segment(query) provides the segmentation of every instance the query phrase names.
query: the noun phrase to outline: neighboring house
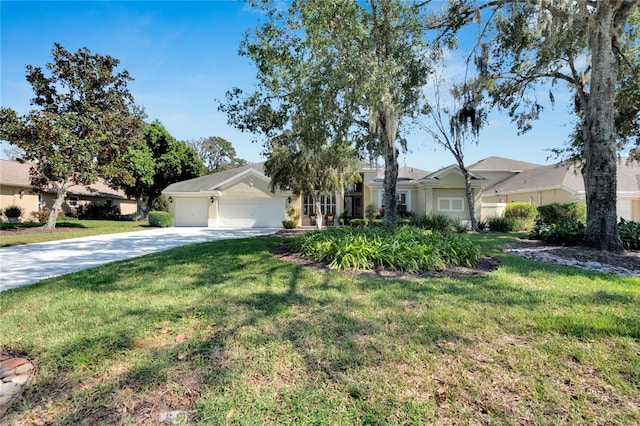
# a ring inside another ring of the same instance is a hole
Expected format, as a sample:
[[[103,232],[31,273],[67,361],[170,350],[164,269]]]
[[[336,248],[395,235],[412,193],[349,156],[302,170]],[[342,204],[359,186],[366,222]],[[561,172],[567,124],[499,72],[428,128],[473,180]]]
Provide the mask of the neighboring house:
[[[31,164],[8,160],[0,160],[0,208],[3,209],[11,205],[17,205],[26,210],[22,220],[29,220],[31,212],[39,212],[52,207],[57,195],[54,190],[48,189],[38,193],[34,191],[30,183],[30,172]],[[89,186],[75,185],[70,187],[62,207],[65,214],[74,215],[79,206],[93,202],[100,204],[112,204],[119,207],[121,214],[126,215],[136,213],[136,201],[127,198],[123,192],[111,188],[101,180]]]
[[[304,194],[298,198],[287,192],[269,190],[269,179],[264,173],[264,162],[245,166],[173,184],[162,191],[170,200],[170,209],[176,226],[237,227],[281,227],[288,205],[298,212],[300,226],[310,226],[316,213],[312,197]],[[541,205],[553,203],[585,202],[582,176],[573,168],[546,166],[499,157],[489,157],[469,166],[476,215],[483,219],[502,214],[508,202],[521,201]],[[465,193],[464,178],[459,168],[455,164],[434,172],[430,172],[411,167],[400,167],[398,176],[397,194],[400,211],[422,214],[438,213],[466,222],[469,214]],[[369,203],[380,211],[384,192],[383,184],[384,168],[375,164],[363,163],[361,167],[362,182],[347,186],[342,194],[323,196],[321,200],[322,215],[333,215],[335,222],[343,214],[348,218],[363,218]],[[623,158],[618,165],[618,215],[627,219],[640,221],[640,164],[628,164]]]
[[[482,194],[483,203],[490,204],[506,205],[505,203],[520,201],[538,205],[545,205],[553,203],[567,203],[576,202],[585,204],[585,186],[580,170],[573,166],[551,165],[549,166],[540,166],[523,170],[503,180],[498,181],[487,187]],[[620,158],[617,169],[617,215],[629,220],[640,221],[640,165],[636,162],[628,162],[626,158]],[[480,172],[477,168],[473,167],[475,172]]]

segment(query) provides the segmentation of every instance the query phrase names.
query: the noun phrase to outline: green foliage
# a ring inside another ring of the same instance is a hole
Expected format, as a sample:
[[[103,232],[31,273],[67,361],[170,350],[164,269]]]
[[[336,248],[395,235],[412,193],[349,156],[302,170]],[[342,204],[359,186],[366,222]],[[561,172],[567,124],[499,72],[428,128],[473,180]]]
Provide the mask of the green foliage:
[[[630,250],[640,250],[640,223],[632,221],[625,220],[624,218],[620,218],[620,222],[618,224],[618,229],[619,235],[625,249]]]
[[[378,210],[377,209],[373,203],[371,203],[366,206],[365,211],[365,218],[370,221],[374,220],[375,219],[377,214],[378,214]]]
[[[160,227],[169,227],[173,225],[173,219],[170,213],[161,211],[151,211],[148,215],[149,226]]]
[[[22,207],[15,205],[10,205],[4,209],[4,213],[6,217],[11,218],[20,218],[24,214],[24,210]]]
[[[489,230],[493,232],[513,232],[516,227],[516,218],[509,218],[502,216],[494,216],[489,218],[487,222]]]
[[[455,232],[455,224],[451,217],[441,214],[434,213],[431,213],[420,216],[417,216],[412,219],[411,223],[415,226],[425,229],[447,234]]]
[[[290,242],[291,249],[314,261],[328,263],[331,268],[341,270],[350,268],[361,269],[371,269],[377,267],[414,272],[439,270],[451,265],[460,265],[471,266],[479,260],[481,252],[468,238],[455,234],[447,236],[440,233],[409,226],[394,229],[385,227],[345,227],[313,232],[295,238]]]
[[[188,146],[194,149],[206,167],[206,173],[213,173],[231,169],[245,165],[246,161],[236,157],[236,151],[231,142],[221,137],[213,136],[187,142]]]
[[[364,227],[368,226],[370,220],[366,219],[355,218],[355,219],[350,220],[349,225],[353,227]]]
[[[513,218],[529,220],[534,220],[538,213],[538,209],[536,205],[523,202],[513,202],[507,204],[505,210],[504,216],[508,218],[513,217]]]
[[[286,229],[293,229],[297,227],[297,221],[292,219],[286,219],[282,221],[283,227]]]
[[[532,239],[539,239],[546,243],[568,246],[579,245],[584,241],[585,233],[585,224],[579,221],[562,221],[558,223],[549,225],[542,225],[533,229],[535,230],[529,235],[533,237]]]
[[[119,219],[121,213],[119,207],[115,205],[108,205],[104,203],[91,202],[91,203],[80,205],[77,210],[77,218],[84,220],[115,220]]]
[[[58,194],[46,227],[55,227],[55,217],[65,196],[68,187],[73,184],[88,185],[95,182],[99,177],[127,179],[122,160],[130,146],[137,145],[142,120],[135,107],[133,98],[126,85],[132,79],[126,71],[115,72],[120,61],[107,55],[93,54],[85,47],[72,54],[56,42],[52,51],[53,61],[46,65],[47,77],[43,68],[28,65],[26,77],[36,95],[31,102],[36,108],[20,118],[12,109],[0,108],[0,139],[7,140],[24,151],[23,159],[32,161],[31,174],[31,185],[36,188],[53,188]]]
[[[539,206],[538,209],[541,221],[546,224],[551,224],[558,223],[562,221],[575,221],[586,222],[586,206],[582,204],[576,203],[563,204],[555,203]]]
[[[173,183],[201,176],[205,168],[196,151],[184,142],[176,140],[160,122],[156,120],[154,122],[145,126],[142,132],[143,146],[130,148],[124,158],[127,170],[131,179],[114,179],[110,182],[124,190],[127,195],[139,201],[143,201],[147,209],[156,208],[155,202],[160,196],[163,189]]]

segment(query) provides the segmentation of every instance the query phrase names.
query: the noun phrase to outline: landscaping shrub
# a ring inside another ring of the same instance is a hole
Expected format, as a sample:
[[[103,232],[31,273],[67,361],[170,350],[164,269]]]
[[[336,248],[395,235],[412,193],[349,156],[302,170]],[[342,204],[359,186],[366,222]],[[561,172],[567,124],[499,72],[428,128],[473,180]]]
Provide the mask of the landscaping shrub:
[[[283,227],[286,229],[293,229],[297,227],[297,221],[292,219],[286,219],[282,221]]]
[[[119,218],[121,212],[118,206],[114,205],[100,204],[93,202],[78,206],[77,211],[77,218],[84,220],[115,220]]]
[[[365,227],[368,225],[368,221],[367,219],[363,219],[355,218],[357,219],[352,219],[349,221],[349,225],[353,227]]]
[[[375,220],[377,213],[378,215],[378,211],[374,204],[371,203],[366,206],[365,211],[365,218],[370,221]]]
[[[10,205],[12,206],[9,206],[4,209],[4,213],[7,218],[21,218],[24,213],[24,209],[19,206],[15,205]]]
[[[565,204],[553,203],[547,205],[539,206],[538,211],[541,221],[547,224],[552,224],[564,221],[575,221],[586,222],[586,206],[582,204],[574,203]]]
[[[160,227],[168,227],[172,226],[173,219],[170,213],[162,211],[151,211],[148,215],[149,226]]]
[[[558,223],[549,225],[547,227],[540,230],[540,238],[544,243],[557,244],[567,246],[572,246],[581,244],[583,242],[585,234],[585,224],[579,221],[562,221]]]
[[[516,223],[516,218],[509,218],[502,216],[494,216],[487,219],[487,224],[490,231],[497,232],[510,232],[514,231]]]
[[[536,205],[523,202],[515,202],[507,204],[504,214],[505,218],[509,218],[514,219],[513,224],[513,231],[519,231],[531,229],[533,226],[538,213],[538,209]]]
[[[618,229],[619,235],[625,249],[630,250],[640,250],[640,222],[628,221],[623,218],[620,218],[620,222],[618,224]]]
[[[455,234],[447,236],[440,233],[408,226],[394,229],[383,227],[368,228],[364,227],[356,227],[336,228],[304,234],[291,240],[289,248],[314,261],[328,263],[330,268],[340,270],[349,268],[362,269],[371,269],[375,267],[383,267],[394,270],[401,270],[411,272],[440,270],[450,265],[460,265],[471,266],[479,260],[481,252],[468,238]]]
[[[453,222],[451,218],[447,216],[442,214],[431,213],[420,216],[412,217],[412,224],[417,227],[428,230],[430,230],[446,234],[455,232],[455,227]]]

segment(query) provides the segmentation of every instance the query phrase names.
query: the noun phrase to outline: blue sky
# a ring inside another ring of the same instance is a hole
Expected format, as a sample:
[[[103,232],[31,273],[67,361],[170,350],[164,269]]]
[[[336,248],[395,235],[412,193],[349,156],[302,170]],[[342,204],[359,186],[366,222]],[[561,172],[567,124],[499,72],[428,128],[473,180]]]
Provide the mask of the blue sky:
[[[255,70],[249,61],[237,54],[239,45],[245,31],[255,27],[263,17],[238,1],[12,1],[2,0],[0,4],[0,104],[23,114],[30,109],[31,89],[25,79],[26,64],[42,66],[51,61],[51,50],[56,41],[72,52],[82,47],[120,59],[122,69],[126,69],[135,80],[128,85],[137,103],[144,106],[150,120],[158,118],[177,139],[186,140],[210,136],[220,136],[232,142],[239,156],[251,162],[263,161],[261,146],[250,142],[252,136],[239,132],[227,124],[225,115],[217,111],[216,99],[224,99],[224,92],[235,86],[251,92],[255,79]],[[488,156],[495,155],[543,164],[552,162],[546,149],[562,145],[571,129],[571,117],[567,112],[568,106],[560,100],[569,98],[557,94],[555,110],[548,105],[530,133],[518,137],[516,128],[504,113],[493,113],[489,118],[489,126],[482,131],[478,146],[469,146],[465,159],[468,164]],[[401,155],[400,164],[432,171],[453,163],[453,157],[432,142],[425,133],[416,130],[407,136],[409,152]],[[452,53],[450,57],[450,70],[458,68],[464,53]],[[542,102],[547,103],[545,94]]]

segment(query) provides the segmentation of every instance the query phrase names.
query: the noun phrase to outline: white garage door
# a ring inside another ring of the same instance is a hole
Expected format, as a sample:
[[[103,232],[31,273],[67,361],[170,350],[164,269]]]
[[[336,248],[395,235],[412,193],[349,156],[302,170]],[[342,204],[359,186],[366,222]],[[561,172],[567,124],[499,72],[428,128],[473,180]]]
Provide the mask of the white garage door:
[[[239,200],[229,200],[221,199],[219,207],[219,222],[221,226],[232,227],[281,227],[285,216],[284,199]]]
[[[176,208],[176,215],[175,220],[176,226],[181,226],[208,227],[208,198],[175,198]]]

